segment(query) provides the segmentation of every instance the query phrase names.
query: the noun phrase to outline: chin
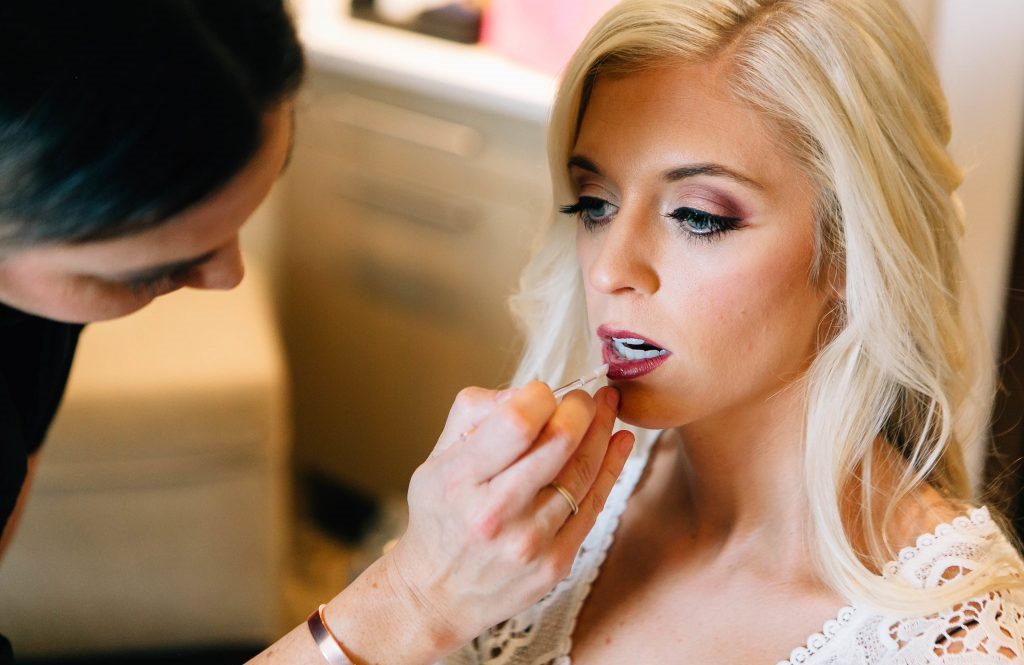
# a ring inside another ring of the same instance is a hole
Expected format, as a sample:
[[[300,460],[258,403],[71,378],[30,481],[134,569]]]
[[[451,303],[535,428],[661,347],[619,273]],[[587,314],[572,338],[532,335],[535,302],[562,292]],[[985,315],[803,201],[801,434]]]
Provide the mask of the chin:
[[[632,382],[627,381],[610,383],[620,391],[621,398],[618,419],[622,422],[637,427],[655,430],[668,429],[680,426],[686,420],[679,412],[679,405],[672,405],[665,397]]]

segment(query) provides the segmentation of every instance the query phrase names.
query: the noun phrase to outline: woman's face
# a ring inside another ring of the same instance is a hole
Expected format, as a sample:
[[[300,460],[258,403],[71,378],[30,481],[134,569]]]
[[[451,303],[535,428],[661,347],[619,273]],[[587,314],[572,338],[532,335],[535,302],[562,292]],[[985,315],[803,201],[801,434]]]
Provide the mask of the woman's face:
[[[803,373],[815,353],[818,328],[832,304],[831,290],[811,282],[815,235],[812,184],[777,146],[778,134],[752,110],[731,99],[715,66],[674,66],[648,70],[620,78],[600,77],[593,90],[568,169],[579,191],[577,249],[585,286],[590,323],[611,366],[610,377],[623,394],[621,420],[644,427],[663,428],[728,418],[768,398]]]
[[[266,115],[266,138],[257,155],[219,191],[155,227],[133,235],[79,244],[47,244],[19,250],[0,259],[0,302],[43,317],[72,322],[87,322],[120,317],[144,307],[154,299],[183,287],[207,289],[231,289],[241,281],[244,271],[238,243],[239,229],[267,195],[285,164],[290,147],[291,107],[285,102]]]

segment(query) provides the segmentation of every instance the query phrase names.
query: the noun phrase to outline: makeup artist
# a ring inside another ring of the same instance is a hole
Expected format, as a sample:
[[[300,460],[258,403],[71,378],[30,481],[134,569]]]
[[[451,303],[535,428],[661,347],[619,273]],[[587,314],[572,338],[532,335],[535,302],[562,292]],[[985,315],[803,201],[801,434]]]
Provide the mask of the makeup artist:
[[[61,398],[82,323],[132,314],[156,298],[182,288],[231,289],[243,278],[237,232],[285,168],[292,132],[291,100],[302,78],[303,57],[281,0],[101,0],[71,3],[54,0],[11,0],[0,4],[0,359],[0,521],[5,546],[15,528],[49,424]],[[607,387],[593,397],[576,391],[557,404],[549,388],[536,382],[514,391],[463,390],[457,398],[433,454],[415,473],[410,484],[410,527],[397,546],[350,585],[253,661],[281,663],[428,663],[538,600],[566,575],[632,445],[630,433],[612,434],[618,394]],[[12,661],[10,644],[0,638],[0,661]],[[54,636],[60,634],[55,608]]]

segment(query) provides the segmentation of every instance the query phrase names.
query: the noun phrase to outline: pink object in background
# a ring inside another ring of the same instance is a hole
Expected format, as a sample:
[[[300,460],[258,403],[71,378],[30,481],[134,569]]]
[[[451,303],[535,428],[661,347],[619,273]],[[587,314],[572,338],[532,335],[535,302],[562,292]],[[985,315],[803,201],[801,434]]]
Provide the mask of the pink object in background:
[[[607,10],[617,4],[619,0],[490,0],[483,16],[481,43],[493,50],[525,65],[556,75],[561,73],[568,61],[590,29]]]

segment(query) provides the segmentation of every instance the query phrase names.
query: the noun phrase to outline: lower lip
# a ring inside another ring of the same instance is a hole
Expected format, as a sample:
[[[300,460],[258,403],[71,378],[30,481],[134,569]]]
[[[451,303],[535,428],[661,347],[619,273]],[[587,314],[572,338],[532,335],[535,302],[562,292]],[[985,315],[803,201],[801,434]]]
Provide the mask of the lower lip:
[[[669,359],[671,352],[656,357],[637,360],[628,360],[618,355],[610,343],[603,345],[602,354],[604,361],[609,364],[608,378],[612,380],[630,380],[639,378],[652,372]]]

